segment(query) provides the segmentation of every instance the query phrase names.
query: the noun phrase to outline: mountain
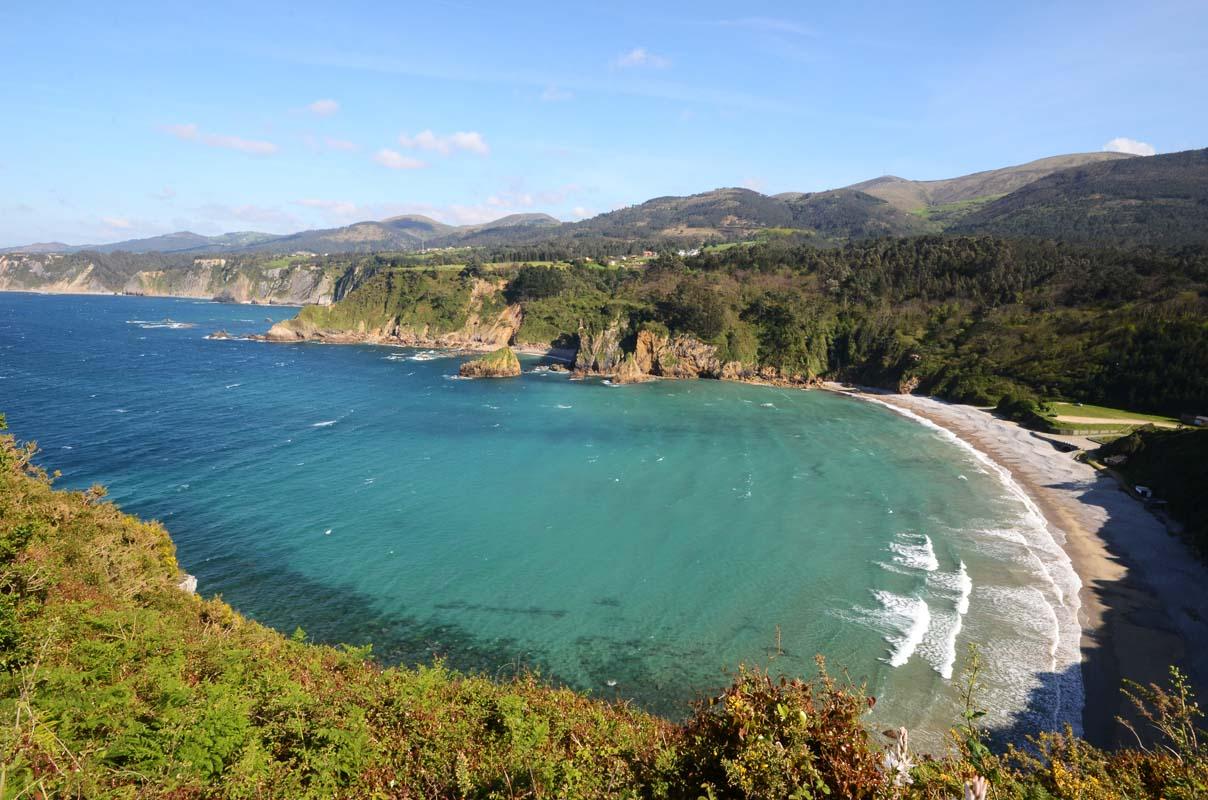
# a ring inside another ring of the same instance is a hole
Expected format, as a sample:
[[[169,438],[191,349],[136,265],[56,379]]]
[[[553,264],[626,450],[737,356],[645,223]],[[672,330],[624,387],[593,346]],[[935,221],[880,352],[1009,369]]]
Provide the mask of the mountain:
[[[1089,153],[1064,155],[943,180],[915,181],[888,175],[826,192],[788,192],[770,196],[744,188],[724,188],[687,196],[664,196],[568,224],[546,214],[515,214],[482,224],[454,226],[420,215],[405,215],[277,236],[252,231],[205,237],[188,231],[103,245],[73,246],[45,243],[0,251],[27,253],[111,252],[204,254],[269,252],[286,254],[300,251],[327,254],[417,250],[434,247],[523,245],[539,242],[607,240],[655,243],[668,240],[689,245],[745,239],[775,233],[798,233],[825,245],[875,237],[950,232],[977,233],[1119,243],[1196,242],[1208,239],[1204,200],[1208,192],[1208,178],[1202,150],[1145,158],[1116,153]]]
[[[1131,155],[1111,152],[1095,152],[1048,157],[1020,165],[980,172],[954,178],[926,181],[909,180],[895,176],[884,176],[852,185],[845,188],[863,192],[882,199],[903,211],[916,212],[922,209],[1005,195],[1037,180],[1060,170],[1089,164],[1135,158]]]
[[[797,230],[830,238],[860,238],[879,235],[904,235],[925,231],[924,221],[893,207],[885,201],[862,192],[843,189],[814,193],[794,193],[772,196],[741,188],[725,188],[685,197],[661,197],[566,226],[563,232],[575,237],[594,236],[628,239],[732,240],[751,236],[769,229]]]
[[[1078,242],[1104,242],[1135,245],[1176,245],[1208,242],[1208,148],[1177,153],[1088,164],[1059,171],[1026,185],[972,213],[950,229],[957,232],[1050,238]]]

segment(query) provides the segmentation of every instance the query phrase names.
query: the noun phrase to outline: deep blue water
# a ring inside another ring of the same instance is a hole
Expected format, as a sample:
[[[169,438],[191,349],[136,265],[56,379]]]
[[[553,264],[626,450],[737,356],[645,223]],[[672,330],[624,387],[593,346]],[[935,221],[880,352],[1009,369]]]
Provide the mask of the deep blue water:
[[[954,682],[969,640],[989,648],[987,706],[1008,710],[1038,688],[1034,675],[1052,666],[1052,586],[1029,546],[1037,522],[993,473],[945,437],[872,404],[822,392],[799,392],[706,381],[616,387],[535,371],[535,358],[517,380],[453,380],[460,358],[388,348],[207,340],[210,332],[259,333],[294,309],[223,305],[190,300],[0,294],[0,405],[14,434],[42,445],[41,465],[62,471],[61,485],[79,488],[101,481],[124,510],[165,522],[202,594],[219,594],[247,615],[290,633],[298,625],[316,640],[371,643],[387,662],[424,663],[439,655],[458,667],[502,674],[524,665],[583,690],[628,698],[670,716],[683,716],[690,700],[725,683],[727,670],[744,661],[807,675],[820,652],[882,698],[876,713],[884,721],[940,729],[955,717]]]

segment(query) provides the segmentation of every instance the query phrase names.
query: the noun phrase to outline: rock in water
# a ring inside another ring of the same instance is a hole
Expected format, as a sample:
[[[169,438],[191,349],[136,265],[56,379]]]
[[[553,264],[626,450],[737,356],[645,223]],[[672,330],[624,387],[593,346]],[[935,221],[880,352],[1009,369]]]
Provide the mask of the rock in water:
[[[505,346],[497,350],[462,364],[459,370],[459,374],[464,377],[512,377],[521,375],[521,368],[519,360],[510,347]]]
[[[614,383],[621,384],[637,383],[650,380],[650,376],[643,372],[640,368],[633,353],[628,353],[620,365],[612,379]]]

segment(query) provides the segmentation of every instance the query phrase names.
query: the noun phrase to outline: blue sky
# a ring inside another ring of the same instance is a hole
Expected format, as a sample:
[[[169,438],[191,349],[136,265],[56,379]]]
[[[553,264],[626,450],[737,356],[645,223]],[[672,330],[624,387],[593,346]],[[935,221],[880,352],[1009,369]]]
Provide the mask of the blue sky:
[[[515,212],[545,211],[566,220],[657,197],[741,185],[768,192],[833,188],[887,173],[922,179],[947,177],[1062,153],[1100,150],[1113,140],[1166,153],[1208,145],[1208,3],[1198,0],[1145,3],[733,3],[395,2],[183,3],[5,3],[0,10],[5,65],[0,80],[0,247],[38,241],[103,242],[186,229],[208,234],[234,230],[288,231],[419,212],[453,223],[477,222]]]

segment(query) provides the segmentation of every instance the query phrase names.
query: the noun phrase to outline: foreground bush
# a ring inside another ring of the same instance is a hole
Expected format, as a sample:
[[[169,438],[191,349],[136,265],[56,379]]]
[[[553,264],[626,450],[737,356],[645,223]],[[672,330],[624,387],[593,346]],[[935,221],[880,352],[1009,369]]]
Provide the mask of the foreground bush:
[[[872,702],[860,688],[831,679],[824,671],[813,682],[774,678],[763,671],[743,669],[724,693],[701,703],[687,722],[678,726],[628,707],[545,686],[530,675],[499,682],[452,672],[440,664],[416,669],[383,669],[369,658],[369,649],[317,646],[246,620],[219,599],[205,600],[176,588],[180,577],[170,538],[160,525],[131,518],[103,501],[104,491],[54,492],[47,476],[29,463],[35,452],[0,434],[0,798],[390,797],[395,798],[954,798],[979,774],[988,778],[991,798],[1164,798],[1182,800],[1208,796],[1208,765],[1195,702],[1177,678],[1173,689],[1133,687],[1158,737],[1154,748],[1105,754],[1066,733],[1043,736],[1034,752],[989,753],[971,708],[945,757],[914,761],[902,737],[888,750],[861,722]]]

